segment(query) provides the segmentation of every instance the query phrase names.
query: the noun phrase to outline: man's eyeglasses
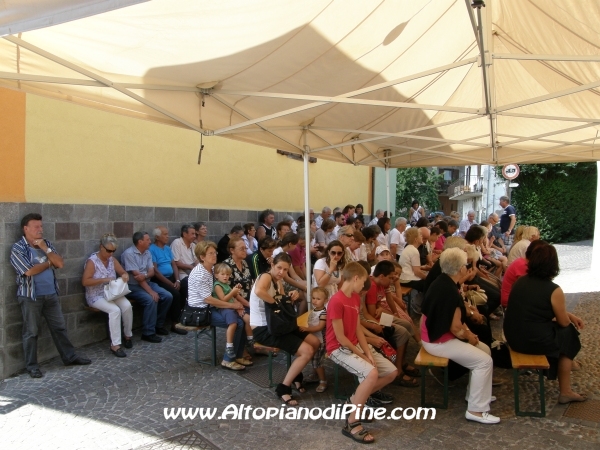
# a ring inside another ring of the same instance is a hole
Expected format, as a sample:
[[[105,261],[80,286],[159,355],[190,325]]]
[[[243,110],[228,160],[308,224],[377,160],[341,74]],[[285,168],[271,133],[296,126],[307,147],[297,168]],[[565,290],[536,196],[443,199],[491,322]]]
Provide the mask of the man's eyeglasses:
[[[107,248],[103,245],[101,243],[101,245],[105,250],[107,252],[112,254],[113,253],[117,250],[115,249],[111,250]]]

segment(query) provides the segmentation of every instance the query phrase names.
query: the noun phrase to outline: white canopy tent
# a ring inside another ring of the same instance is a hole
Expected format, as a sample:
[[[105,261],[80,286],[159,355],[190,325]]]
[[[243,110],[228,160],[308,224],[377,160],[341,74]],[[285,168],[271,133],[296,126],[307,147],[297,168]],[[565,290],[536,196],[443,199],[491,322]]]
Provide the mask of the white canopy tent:
[[[384,167],[592,161],[599,160],[600,101],[600,2],[589,0],[487,0],[484,8],[478,0],[405,0],[255,0],[101,1],[61,0],[5,1],[0,8],[0,85],[141,118],[193,129],[207,136],[218,135],[304,155],[306,177],[308,155],[352,164]],[[304,202],[308,212],[308,183]]]

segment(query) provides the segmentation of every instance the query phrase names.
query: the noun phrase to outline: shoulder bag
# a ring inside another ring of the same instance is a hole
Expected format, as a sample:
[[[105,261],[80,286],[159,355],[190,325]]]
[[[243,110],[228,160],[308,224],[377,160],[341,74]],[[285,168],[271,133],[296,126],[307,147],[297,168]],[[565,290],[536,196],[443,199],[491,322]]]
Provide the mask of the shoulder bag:
[[[111,281],[106,285],[104,287],[104,297],[106,301],[113,301],[121,297],[123,297],[131,292],[128,287],[128,283],[124,282],[122,278],[118,278],[115,280]]]
[[[180,316],[179,321],[180,325],[195,327],[203,327],[211,325],[211,310],[209,306],[203,307],[190,307],[186,302],[185,306]]]
[[[279,294],[274,295],[275,302],[273,303],[264,302],[268,329],[269,333],[274,336],[281,336],[293,332],[298,328],[297,321],[297,314],[290,296]],[[273,283],[276,293],[277,289],[275,283]]]

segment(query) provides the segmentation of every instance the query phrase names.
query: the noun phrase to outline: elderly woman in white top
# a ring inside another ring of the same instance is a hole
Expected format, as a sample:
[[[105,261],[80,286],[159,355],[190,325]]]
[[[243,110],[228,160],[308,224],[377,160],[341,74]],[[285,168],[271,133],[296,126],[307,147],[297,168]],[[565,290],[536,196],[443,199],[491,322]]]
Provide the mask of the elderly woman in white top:
[[[124,348],[132,348],[132,322],[133,316],[131,304],[124,296],[108,302],[104,296],[104,286],[115,280],[117,275],[127,284],[129,278],[128,274],[113,255],[117,248],[117,238],[112,234],[104,234],[100,241],[99,251],[92,254],[86,262],[82,278],[82,284],[85,288],[87,304],[108,314],[111,343],[110,350],[117,357],[127,357],[121,346],[121,320],[123,324],[125,339]]]
[[[401,254],[399,262],[402,268],[402,272],[400,280],[401,285],[410,287],[420,292],[424,292],[424,280],[427,274],[420,262],[420,256],[418,248],[423,242],[422,235],[417,227],[412,227],[405,231],[405,238],[407,244]]]
[[[514,261],[519,258],[525,257],[525,254],[530,243],[540,238],[540,233],[537,227],[530,226],[526,226],[523,232],[522,239],[520,240],[512,246],[509,252],[508,259],[508,263],[509,265]]]

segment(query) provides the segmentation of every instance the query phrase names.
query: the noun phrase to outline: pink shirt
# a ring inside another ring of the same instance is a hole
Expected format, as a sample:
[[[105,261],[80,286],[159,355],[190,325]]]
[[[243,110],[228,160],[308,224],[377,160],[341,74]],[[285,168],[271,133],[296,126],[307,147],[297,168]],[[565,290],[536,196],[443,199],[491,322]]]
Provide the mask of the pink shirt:
[[[503,307],[507,307],[510,293],[512,289],[513,284],[522,276],[527,275],[528,269],[527,262],[525,258],[518,258],[509,265],[506,271],[502,282],[501,293],[501,303]]]
[[[420,328],[421,330],[421,339],[425,342],[430,343],[426,326],[426,321],[427,319],[425,315],[422,315]],[[451,340],[457,338],[449,331],[442,335],[439,339],[432,343],[443,343]]]

